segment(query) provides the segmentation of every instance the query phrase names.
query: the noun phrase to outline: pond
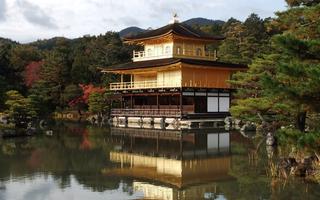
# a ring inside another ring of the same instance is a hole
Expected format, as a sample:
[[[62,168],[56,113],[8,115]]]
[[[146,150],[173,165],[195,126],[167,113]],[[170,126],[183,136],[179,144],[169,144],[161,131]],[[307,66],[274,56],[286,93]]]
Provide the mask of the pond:
[[[267,177],[268,165],[268,152],[260,138],[250,139],[234,131],[227,131],[223,129],[204,128],[184,131],[172,130],[125,128],[101,128],[71,123],[62,123],[53,127],[53,135],[39,135],[34,137],[6,139],[0,140],[0,200],[36,200],[105,199],[115,200],[138,199],[161,199],[165,200],[184,199],[213,199],[226,200],[243,199],[247,200],[278,199],[320,199],[320,186],[297,179],[287,181],[274,179]]]

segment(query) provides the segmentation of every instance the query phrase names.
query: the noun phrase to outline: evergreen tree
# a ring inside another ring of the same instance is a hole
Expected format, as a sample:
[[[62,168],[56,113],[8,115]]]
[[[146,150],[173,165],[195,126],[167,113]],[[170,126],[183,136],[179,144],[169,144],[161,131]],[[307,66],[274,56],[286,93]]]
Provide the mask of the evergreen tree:
[[[319,112],[320,88],[320,83],[319,79],[320,71],[320,28],[320,24],[318,19],[320,16],[320,5],[302,3],[297,7],[293,7],[281,13],[277,13],[278,17],[270,22],[270,29],[278,29],[274,32],[282,33],[272,38],[272,50],[262,57],[255,59],[247,72],[242,72],[237,74],[232,82],[234,86],[240,88],[236,96],[247,99],[237,101],[235,106],[232,107],[231,112],[236,116],[259,121],[257,114],[263,115],[263,118],[271,117],[271,121],[284,125],[294,124],[301,131],[305,131],[305,123],[307,112]]]
[[[34,94],[39,94],[44,102],[53,104],[48,107],[57,107],[61,108],[65,105],[62,97],[63,91],[65,87],[70,81],[70,68],[71,64],[70,57],[70,48],[65,40],[61,40],[55,48],[50,52],[45,55],[44,63],[41,68],[39,80],[30,91]]]
[[[280,27],[290,27],[283,30],[283,34],[273,37],[274,48],[281,57],[276,63],[276,75],[272,77],[265,77],[265,86],[271,95],[280,97],[282,99],[290,99],[295,106],[295,112],[294,113],[296,121],[296,127],[301,131],[305,130],[306,117],[308,112],[319,112],[320,101],[320,83],[319,79],[320,75],[320,23],[318,19],[320,18],[320,4],[315,5],[311,3],[303,2],[304,6],[294,7],[285,12],[281,13],[279,18],[274,22],[280,25]],[[289,24],[292,26],[287,26]]]
[[[220,60],[224,62],[235,63],[245,63],[245,62],[242,58],[240,52],[240,43],[242,42],[244,35],[244,27],[241,22],[232,18],[227,21],[223,27],[223,31],[226,38],[222,43],[219,48],[218,55]]]
[[[108,32],[104,35],[101,35],[92,40],[88,47],[89,57],[92,59],[91,64],[89,67],[89,71],[93,74],[92,80],[101,80],[104,84],[108,84],[110,80],[114,80],[114,75],[108,74],[104,74],[102,78],[99,68],[114,65],[123,62],[127,62],[131,60],[131,54],[134,46],[128,46],[123,44],[120,37],[118,33],[112,32]]]
[[[267,44],[269,39],[269,36],[265,27],[265,21],[260,18],[255,14],[251,14],[243,23],[239,21],[232,18],[227,21],[224,25],[222,29],[226,38],[222,43],[222,44],[219,48],[219,56],[222,61],[227,62],[247,64],[250,64],[255,57],[261,55],[266,49]]]
[[[37,111],[35,107],[36,106],[30,98],[26,98],[21,95],[18,91],[11,90],[7,92],[6,93],[6,99],[7,99],[5,103],[7,107],[6,113],[13,119],[17,127],[26,127],[26,123],[30,121],[31,121],[32,118],[37,116]]]
[[[100,117],[107,112],[110,107],[110,106],[107,101],[108,99],[105,93],[99,93],[98,92],[90,94],[88,102],[89,110],[91,112],[98,115]]]
[[[76,84],[82,83],[83,84],[87,84],[94,81],[92,79],[93,75],[90,70],[89,72],[90,64],[89,56],[82,53],[80,54],[79,52],[74,58],[74,60],[72,64],[71,73],[72,82]]]
[[[66,87],[62,95],[62,98],[66,106],[67,105],[68,105],[70,101],[71,101],[82,96],[83,94],[83,92],[81,88],[77,85],[72,84],[67,86]]]
[[[316,5],[316,4],[320,3],[320,0],[286,0],[287,4],[292,7],[303,5],[308,6]]]
[[[10,53],[11,45],[7,44],[0,44],[0,108],[3,108],[4,104],[4,102],[5,92],[7,91],[8,83],[8,77],[12,72],[12,71],[9,67],[10,64],[9,59],[10,59],[9,57]]]
[[[33,84],[33,85],[31,89],[29,90],[30,96],[34,101],[39,103],[36,104],[39,111],[39,116],[43,116],[44,117],[51,113],[55,110],[57,105],[56,102],[56,92],[55,85],[52,83],[46,81],[40,80]]]

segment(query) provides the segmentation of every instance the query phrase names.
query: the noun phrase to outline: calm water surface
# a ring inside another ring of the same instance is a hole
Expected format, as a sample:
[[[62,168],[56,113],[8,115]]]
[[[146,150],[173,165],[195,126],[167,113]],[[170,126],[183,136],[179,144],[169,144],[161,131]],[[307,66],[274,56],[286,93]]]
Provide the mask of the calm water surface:
[[[166,200],[183,199],[214,199],[225,200],[242,199],[246,200],[279,199],[320,199],[320,185],[305,183],[301,180],[281,181],[272,179],[267,177],[268,156],[266,148],[259,138],[249,139],[236,132],[230,132],[219,129],[205,129],[191,130],[186,132],[167,130],[168,131],[127,128],[100,128],[75,124],[58,124],[54,129],[54,135],[50,136],[41,135],[35,137],[0,140],[0,200],[57,200],[106,199],[115,200],[138,199],[162,199]]]

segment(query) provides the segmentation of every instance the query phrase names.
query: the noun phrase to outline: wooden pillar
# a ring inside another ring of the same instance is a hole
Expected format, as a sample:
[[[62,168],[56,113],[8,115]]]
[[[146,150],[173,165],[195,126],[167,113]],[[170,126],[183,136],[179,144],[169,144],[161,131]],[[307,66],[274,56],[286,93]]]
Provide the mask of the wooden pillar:
[[[230,137],[230,131],[227,133],[229,133],[228,136],[229,136],[228,140],[229,138],[228,144],[229,142],[229,152],[227,153],[231,153],[231,146],[230,142],[231,138],[230,139],[231,135]]]
[[[183,45],[182,49],[183,47],[183,52],[182,50],[184,56],[186,51],[185,50],[185,43],[183,41],[182,45]]]
[[[159,111],[159,95],[158,93],[156,97],[157,99],[157,108]]]
[[[206,100],[206,112],[207,114],[209,109],[208,104],[208,89],[206,89],[206,98],[205,96]]]
[[[182,160],[183,157],[183,137],[181,133],[180,138],[180,142],[179,140],[180,146],[180,154]]]
[[[193,103],[194,113],[197,113],[197,110],[195,106],[196,97],[195,94],[196,91],[193,91]]]
[[[131,135],[130,140],[130,150],[132,153],[133,149],[133,137]]]
[[[180,99],[180,111],[182,115],[182,111],[183,107],[182,108],[183,104],[182,99],[183,101],[182,91],[180,91],[180,97],[179,95]]]
[[[156,147],[156,152],[158,156],[159,154],[159,133],[157,133]]]
[[[220,90],[218,90],[218,114],[220,111]]]
[[[130,106],[132,110],[133,108],[133,95],[131,93],[130,99],[131,97],[130,102]]]
[[[123,96],[121,94],[121,103],[120,104],[122,110],[123,108]]]
[[[142,107],[144,107],[145,103],[145,98],[140,99],[142,100]]]
[[[193,148],[193,158],[195,158],[196,154],[196,146],[197,142],[197,138],[195,135],[194,139]]]
[[[217,55],[217,50],[214,50],[214,60],[217,60],[218,56]]]
[[[220,153],[220,133],[218,133],[218,153]]]
[[[231,103],[231,99],[232,91],[230,90],[228,90],[229,94],[229,113],[230,111]]]

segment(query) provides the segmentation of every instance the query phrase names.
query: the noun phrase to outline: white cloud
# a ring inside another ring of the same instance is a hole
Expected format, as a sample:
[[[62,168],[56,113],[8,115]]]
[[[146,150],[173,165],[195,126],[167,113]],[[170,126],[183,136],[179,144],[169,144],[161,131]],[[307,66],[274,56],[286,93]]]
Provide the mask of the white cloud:
[[[17,5],[21,10],[23,15],[27,21],[33,24],[48,28],[55,29],[59,28],[58,27],[54,22],[54,21],[49,15],[48,16],[44,10],[43,10],[38,6],[32,3],[25,0],[19,0],[17,1]]]
[[[184,20],[195,17],[203,17],[211,19],[217,19],[226,20],[231,17],[234,17],[243,20],[254,11],[262,17],[272,16],[273,12],[279,10],[283,10],[285,6],[284,0],[272,0],[272,2],[263,0],[200,0],[202,1],[194,0],[44,0],[9,0],[11,1],[0,0],[0,37],[5,37],[24,42],[45,38],[55,37],[53,36],[78,37],[87,34],[97,34],[104,33],[109,30],[118,31],[129,26],[139,26],[143,28],[153,27],[154,28],[162,26],[168,23],[171,17],[173,12],[177,12],[181,19]]]
[[[5,16],[6,12],[6,1],[4,0],[0,0],[0,22],[5,20],[6,14]]]

